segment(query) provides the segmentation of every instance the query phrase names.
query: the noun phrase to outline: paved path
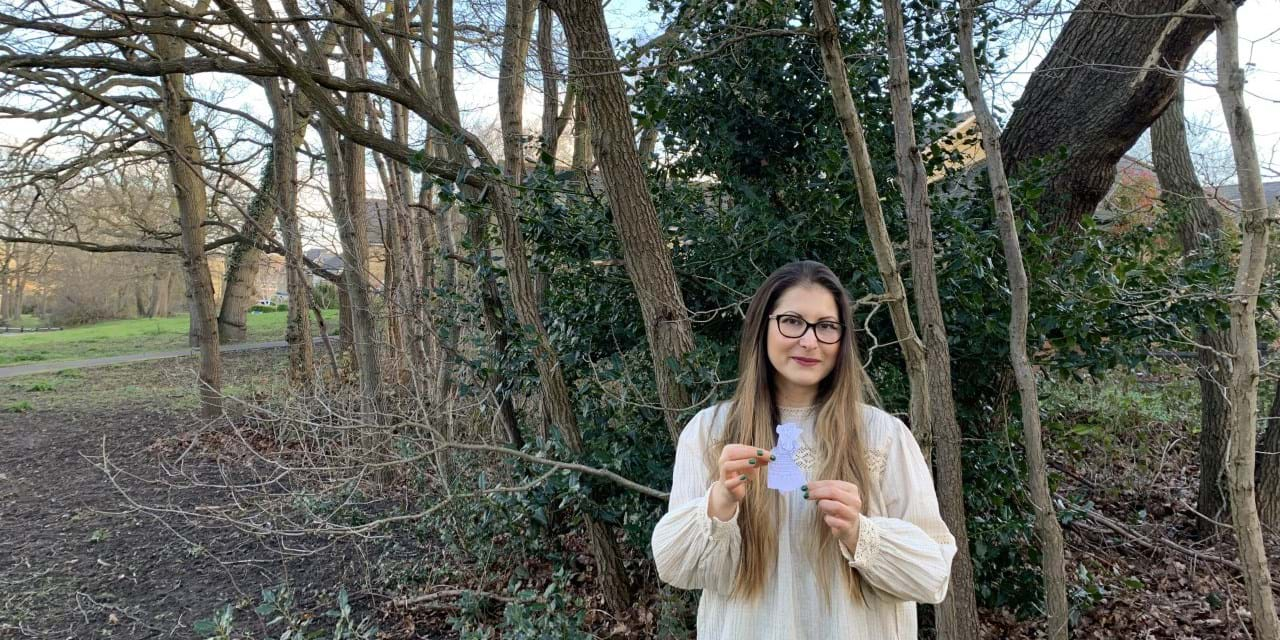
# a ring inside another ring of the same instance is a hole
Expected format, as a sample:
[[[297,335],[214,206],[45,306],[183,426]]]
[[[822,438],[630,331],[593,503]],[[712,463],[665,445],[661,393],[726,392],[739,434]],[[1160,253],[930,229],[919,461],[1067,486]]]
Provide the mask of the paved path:
[[[198,347],[180,349],[86,359],[0,367],[0,379],[72,369],[79,369],[153,360],[192,356],[198,354]],[[219,351],[223,353],[286,347],[288,342],[282,340],[267,342],[223,345]],[[317,341],[322,339],[317,337]]]

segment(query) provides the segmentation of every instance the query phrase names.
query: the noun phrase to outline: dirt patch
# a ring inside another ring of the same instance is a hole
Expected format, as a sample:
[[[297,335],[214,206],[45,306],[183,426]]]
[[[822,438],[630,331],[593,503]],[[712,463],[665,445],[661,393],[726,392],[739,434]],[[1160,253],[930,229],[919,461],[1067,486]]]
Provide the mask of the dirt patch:
[[[82,638],[93,637],[132,638],[194,637],[193,623],[229,603],[238,608],[237,628],[260,636],[266,630],[249,611],[261,602],[262,589],[286,583],[296,591],[299,608],[332,608],[339,584],[346,586],[358,608],[366,600],[371,579],[362,556],[338,545],[310,558],[286,558],[257,537],[235,529],[135,508],[124,494],[141,504],[186,507],[227,502],[223,489],[170,486],[163,463],[172,463],[174,452],[165,443],[199,426],[185,409],[156,409],[157,404],[103,403],[80,409],[67,407],[78,392],[87,400],[108,392],[101,382],[128,379],[131,385],[146,385],[145,379],[173,380],[186,363],[171,363],[172,371],[145,364],[114,368],[56,401],[37,400],[57,407],[0,413],[0,637]],[[206,456],[188,456],[183,462],[184,472],[213,479],[227,469]],[[104,452],[120,470],[112,481],[100,466]],[[25,393],[31,385],[10,385],[9,393]],[[163,385],[149,388],[155,394],[168,394]],[[83,382],[73,377],[67,386]]]

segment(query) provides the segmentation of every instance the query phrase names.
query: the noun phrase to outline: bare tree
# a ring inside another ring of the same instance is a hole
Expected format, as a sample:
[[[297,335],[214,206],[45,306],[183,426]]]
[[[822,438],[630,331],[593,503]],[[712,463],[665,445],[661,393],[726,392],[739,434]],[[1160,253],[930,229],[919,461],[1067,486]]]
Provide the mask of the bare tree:
[[[1008,269],[1011,298],[1010,339],[1010,356],[1018,386],[1031,497],[1035,512],[1035,527],[1041,543],[1041,561],[1047,605],[1048,637],[1053,640],[1065,640],[1069,634],[1063,537],[1048,485],[1047,466],[1043,445],[1036,374],[1027,352],[1027,327],[1029,311],[1029,288],[1001,150],[1000,131],[986,103],[975,57],[973,36],[975,0],[960,0],[959,47],[966,96],[973,108],[987,159],[987,170],[994,201],[1003,249]]]
[[[1258,295],[1266,262],[1270,224],[1274,221],[1265,198],[1252,120],[1244,101],[1245,74],[1239,63],[1239,28],[1235,3],[1227,0],[1206,0],[1205,4],[1217,18],[1217,89],[1227,123],[1241,189],[1241,249],[1230,304],[1230,335],[1235,347],[1229,390],[1231,428],[1227,477],[1233,522],[1239,545],[1239,561],[1242,566],[1256,635],[1262,640],[1280,640],[1280,622],[1270,584],[1271,578],[1255,496],[1255,460],[1257,429],[1257,389],[1260,367],[1257,345],[1256,319]]]
[[[222,413],[221,382],[222,371],[212,282],[204,249],[204,223],[208,206],[204,180],[200,173],[200,147],[197,143],[186,97],[186,76],[182,73],[167,73],[161,77],[161,110],[164,124],[165,148],[171,177],[173,181],[182,235],[182,257],[190,294],[192,323],[198,332],[200,351],[200,379],[201,415],[212,418]],[[182,40],[174,36],[155,34],[150,37],[158,60],[163,62],[183,58],[186,47]],[[176,21],[168,17],[155,18],[161,26],[176,30]],[[163,13],[160,0],[148,0],[147,10],[156,13]]]

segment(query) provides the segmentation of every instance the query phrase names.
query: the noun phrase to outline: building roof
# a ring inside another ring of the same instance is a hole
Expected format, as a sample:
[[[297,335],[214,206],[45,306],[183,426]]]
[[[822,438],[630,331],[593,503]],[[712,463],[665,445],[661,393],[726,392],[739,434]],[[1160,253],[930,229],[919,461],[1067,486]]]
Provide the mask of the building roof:
[[[1206,189],[1209,194],[1221,200],[1234,204],[1239,205],[1241,198],[1239,185],[1224,185],[1219,187],[1210,187]],[[1280,181],[1263,182],[1265,201],[1270,205],[1280,201]]]
[[[318,265],[327,271],[336,273],[341,271],[343,267],[343,262],[341,256],[323,248],[313,247],[304,252],[305,257]]]

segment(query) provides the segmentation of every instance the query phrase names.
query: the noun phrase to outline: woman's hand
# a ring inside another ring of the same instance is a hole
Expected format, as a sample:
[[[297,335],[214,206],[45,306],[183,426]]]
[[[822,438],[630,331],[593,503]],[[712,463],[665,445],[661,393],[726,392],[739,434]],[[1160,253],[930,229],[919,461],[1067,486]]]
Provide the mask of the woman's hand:
[[[813,500],[822,514],[824,523],[829,527],[834,535],[852,552],[856,546],[858,539],[862,502],[859,487],[853,483],[836,480],[821,480],[810,482],[801,489],[806,500]]]
[[[713,487],[708,504],[708,514],[722,521],[727,521],[733,517],[736,512],[737,506],[745,497],[748,483],[758,478],[760,469],[768,465],[774,458],[769,450],[738,444],[728,444],[723,449],[719,460],[718,483]]]

